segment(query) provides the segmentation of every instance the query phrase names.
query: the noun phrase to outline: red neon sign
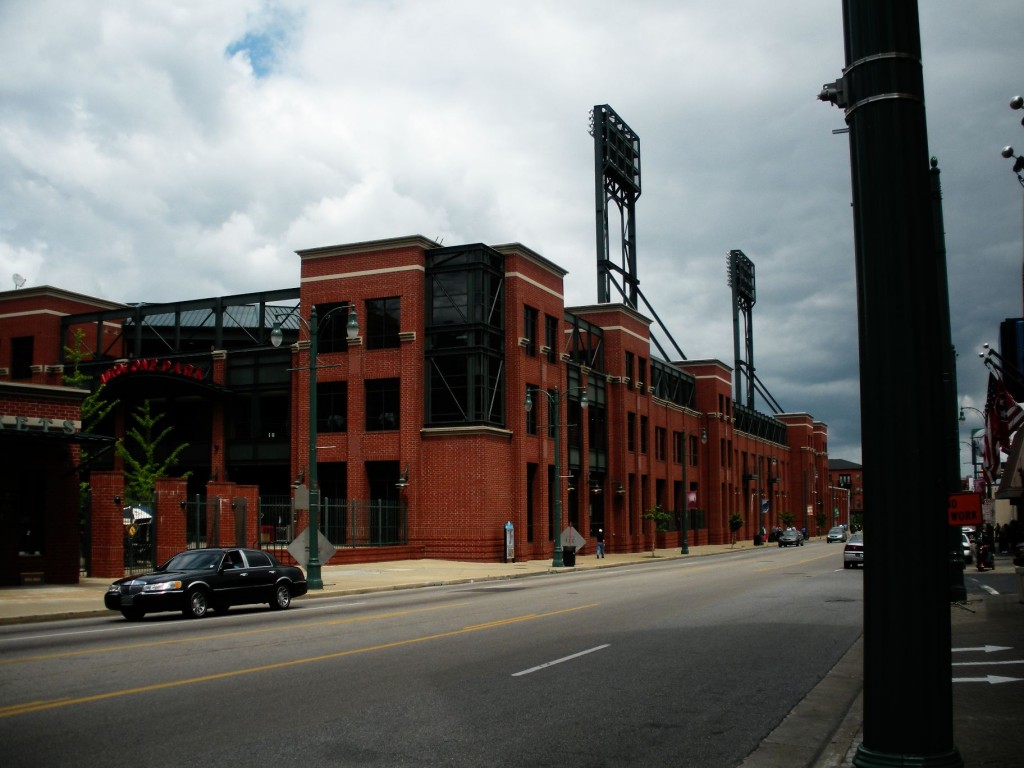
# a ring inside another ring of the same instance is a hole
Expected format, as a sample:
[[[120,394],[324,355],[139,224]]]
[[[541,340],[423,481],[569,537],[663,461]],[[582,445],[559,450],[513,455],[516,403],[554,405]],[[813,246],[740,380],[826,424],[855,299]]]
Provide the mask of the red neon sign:
[[[156,358],[147,358],[120,362],[116,364],[101,374],[101,383],[105,384],[115,378],[123,375],[135,373],[157,373],[181,377],[197,381],[205,381],[208,370],[192,364]]]

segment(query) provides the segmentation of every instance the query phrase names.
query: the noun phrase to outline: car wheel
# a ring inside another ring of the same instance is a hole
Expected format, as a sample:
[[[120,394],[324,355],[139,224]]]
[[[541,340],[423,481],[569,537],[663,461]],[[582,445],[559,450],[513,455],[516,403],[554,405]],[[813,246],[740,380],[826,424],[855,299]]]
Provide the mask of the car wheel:
[[[210,603],[206,592],[201,589],[193,589],[188,593],[186,606],[183,610],[183,614],[187,617],[192,618],[201,618],[206,615],[210,608]]]
[[[276,586],[275,591],[274,598],[270,603],[271,608],[280,610],[287,609],[291,603],[291,595],[289,585],[285,583],[281,583]]]
[[[145,614],[144,610],[127,608],[120,610],[124,618],[129,621],[137,621],[142,619]]]

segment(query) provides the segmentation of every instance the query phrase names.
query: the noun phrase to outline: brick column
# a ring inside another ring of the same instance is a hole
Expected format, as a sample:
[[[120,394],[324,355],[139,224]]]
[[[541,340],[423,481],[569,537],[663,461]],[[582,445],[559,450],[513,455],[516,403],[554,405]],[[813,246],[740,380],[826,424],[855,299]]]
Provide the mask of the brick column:
[[[101,472],[93,471],[90,478],[91,491],[91,576],[105,578],[119,578],[124,576],[124,527],[123,518],[124,478],[121,472]]]
[[[160,478],[155,481],[155,490],[156,540],[157,544],[156,563],[164,563],[175,554],[187,548],[186,511],[181,505],[187,501],[187,480],[179,478]]]

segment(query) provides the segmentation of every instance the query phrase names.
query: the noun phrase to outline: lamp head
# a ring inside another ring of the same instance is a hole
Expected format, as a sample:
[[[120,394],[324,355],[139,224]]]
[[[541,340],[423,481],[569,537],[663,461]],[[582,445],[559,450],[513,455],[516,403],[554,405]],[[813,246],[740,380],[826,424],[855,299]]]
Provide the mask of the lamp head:
[[[1004,158],[1008,159],[1014,156],[1014,150],[1012,146],[1007,146],[1002,149],[1000,154]]]

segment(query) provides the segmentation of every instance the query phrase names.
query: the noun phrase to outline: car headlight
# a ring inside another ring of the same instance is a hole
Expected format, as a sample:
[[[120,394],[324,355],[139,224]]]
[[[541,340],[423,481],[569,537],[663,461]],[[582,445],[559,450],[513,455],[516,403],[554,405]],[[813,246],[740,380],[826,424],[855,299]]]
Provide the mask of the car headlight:
[[[112,583],[108,588],[108,593],[120,593],[121,585],[116,583]]]
[[[181,589],[182,583],[181,581],[170,581],[161,583],[145,584],[143,591],[146,592],[161,592]]]

